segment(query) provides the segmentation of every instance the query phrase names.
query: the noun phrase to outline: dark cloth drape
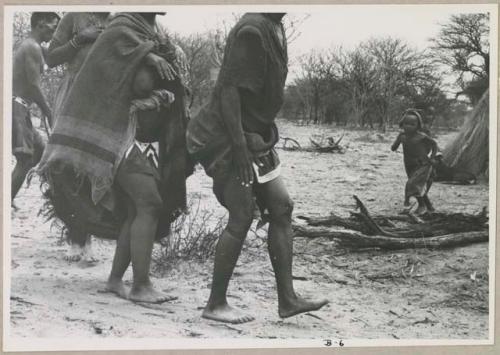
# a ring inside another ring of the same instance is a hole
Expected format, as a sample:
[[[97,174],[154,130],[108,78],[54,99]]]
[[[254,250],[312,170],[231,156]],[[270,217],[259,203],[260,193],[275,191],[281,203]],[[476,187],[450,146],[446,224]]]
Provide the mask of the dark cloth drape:
[[[79,198],[82,206],[75,208],[90,211],[81,215],[81,220],[92,213],[95,220],[114,211],[122,205],[116,202],[117,190],[113,184],[116,172],[127,150],[134,142],[137,122],[128,115],[133,98],[132,85],[135,74],[148,53],[153,52],[162,56],[172,64],[175,60],[175,48],[167,38],[160,37],[153,27],[149,25],[141,15],[134,13],[123,13],[115,16],[106,29],[98,38],[85,60],[75,79],[61,110],[40,165],[39,172],[50,184],[52,197],[70,198],[66,191],[72,191],[73,197]],[[161,82],[161,87],[174,93],[176,101],[168,108],[162,108],[157,115],[164,121],[160,136],[159,170],[161,175],[160,190],[164,204],[159,234],[165,234],[170,223],[186,205],[186,172],[190,170],[187,163],[187,153],[185,140],[186,118],[183,99],[185,90],[180,79],[170,82]],[[68,186],[59,189],[53,178],[58,174],[57,181]],[[65,205],[55,202],[53,207]],[[88,185],[88,189],[80,188]]]

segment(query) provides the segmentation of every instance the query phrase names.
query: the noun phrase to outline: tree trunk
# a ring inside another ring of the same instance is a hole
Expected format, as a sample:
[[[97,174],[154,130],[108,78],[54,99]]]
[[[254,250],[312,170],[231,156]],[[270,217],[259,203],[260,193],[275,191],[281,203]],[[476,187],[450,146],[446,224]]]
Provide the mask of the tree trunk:
[[[454,170],[472,174],[477,177],[485,172],[488,168],[489,150],[488,138],[489,134],[489,89],[483,95],[455,138],[443,151],[443,162]]]

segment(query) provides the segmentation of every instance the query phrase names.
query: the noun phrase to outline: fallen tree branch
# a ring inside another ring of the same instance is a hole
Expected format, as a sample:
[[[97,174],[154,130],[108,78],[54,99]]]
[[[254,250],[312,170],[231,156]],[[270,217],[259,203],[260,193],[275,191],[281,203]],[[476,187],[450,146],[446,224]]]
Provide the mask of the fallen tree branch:
[[[281,137],[282,141],[283,139],[283,144],[282,149],[287,150],[293,150],[291,151],[298,150],[302,150],[302,148],[299,142],[296,140],[292,138],[286,137]],[[291,146],[287,146],[288,141],[289,142],[291,142],[294,144]]]
[[[283,142],[281,149],[289,151],[317,152],[320,153],[344,153],[345,150],[340,144],[344,136],[343,134],[337,141],[332,137],[324,138],[319,142],[310,137],[311,147],[302,147],[299,142],[295,139],[288,137],[282,137],[280,138]]]
[[[396,238],[413,238],[432,237],[441,235],[486,230],[487,228],[488,217],[485,209],[480,213],[475,215],[456,213],[452,214],[434,213],[422,216],[422,218],[410,214],[400,215],[380,215],[372,217],[368,210],[358,197],[354,196],[358,208],[361,212],[351,212],[350,218],[344,218],[334,214],[324,217],[314,217],[298,216],[298,218],[306,221],[309,226],[322,226],[329,227],[338,226],[360,232],[366,235],[378,235]],[[405,225],[399,227],[391,221],[396,221]]]
[[[310,226],[294,225],[293,228],[295,233],[295,237],[312,238],[322,238],[337,239],[341,245],[349,247],[364,248],[376,247],[377,248],[395,250],[411,248],[427,248],[431,249],[442,248],[446,248],[482,242],[487,242],[489,238],[489,234],[487,230],[483,231],[459,233],[430,237],[416,238],[399,238],[377,235],[365,235],[359,232],[348,230],[340,230],[329,227]]]
[[[411,215],[383,216],[372,217],[366,207],[358,197],[354,195],[358,212],[351,212],[350,218],[345,218],[332,214],[326,217],[311,217],[299,216],[298,218],[306,221],[308,225],[293,224],[296,237],[315,238],[323,238],[336,239],[343,246],[360,249],[365,248],[378,248],[395,250],[409,248],[442,248],[463,245],[471,243],[488,241],[488,215],[486,209],[476,215],[434,213],[426,216],[421,219]],[[401,228],[388,220],[392,218],[405,223]],[[382,228],[379,224],[385,224],[388,228]],[[347,229],[338,229],[342,227]]]

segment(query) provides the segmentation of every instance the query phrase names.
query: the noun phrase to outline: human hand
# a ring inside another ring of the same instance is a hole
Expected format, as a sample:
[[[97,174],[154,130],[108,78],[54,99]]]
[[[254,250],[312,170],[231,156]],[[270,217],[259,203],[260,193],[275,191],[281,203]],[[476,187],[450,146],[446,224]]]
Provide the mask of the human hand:
[[[242,146],[234,149],[233,152],[234,158],[233,156],[234,163],[236,167],[238,178],[243,186],[248,187],[253,183],[253,172],[252,161],[249,154],[248,150],[246,146]]]
[[[146,57],[146,63],[154,67],[162,80],[166,80],[170,81],[174,80],[177,74],[171,64],[169,63],[162,57],[153,53],[149,53]]]

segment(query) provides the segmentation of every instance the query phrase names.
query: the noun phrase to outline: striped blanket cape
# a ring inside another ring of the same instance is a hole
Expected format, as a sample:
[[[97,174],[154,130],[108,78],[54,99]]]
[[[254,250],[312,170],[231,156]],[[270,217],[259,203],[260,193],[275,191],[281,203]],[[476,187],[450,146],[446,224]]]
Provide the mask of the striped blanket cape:
[[[135,73],[148,53],[154,52],[162,56],[172,64],[175,60],[175,49],[167,39],[160,37],[153,27],[149,25],[141,15],[136,13],[124,13],[116,15],[94,44],[77,75],[61,109],[38,169],[41,176],[46,178],[53,189],[58,189],[50,181],[50,176],[57,173],[71,171],[76,180],[85,181],[90,185],[90,199],[95,206],[100,205],[111,211],[116,207],[113,183],[116,172],[127,150],[134,142],[137,124],[135,119],[130,119],[129,111],[134,97],[132,90]],[[160,189],[165,204],[164,219],[167,224],[185,207],[185,182],[187,167],[187,152],[185,146],[185,135],[186,119],[183,106],[183,96],[184,88],[178,78],[175,82],[169,82],[165,88],[175,94],[175,103],[164,114],[168,115],[160,143],[161,170],[164,180]]]

